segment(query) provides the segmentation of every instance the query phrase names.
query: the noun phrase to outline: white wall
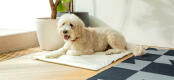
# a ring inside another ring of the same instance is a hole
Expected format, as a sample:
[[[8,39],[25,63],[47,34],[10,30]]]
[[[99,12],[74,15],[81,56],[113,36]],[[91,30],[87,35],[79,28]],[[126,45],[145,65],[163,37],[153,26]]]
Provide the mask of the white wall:
[[[165,46],[174,47],[174,1],[172,0],[131,0],[132,2],[131,1],[130,15],[126,22],[126,23],[123,30],[124,30],[127,37],[130,41],[139,42],[137,43],[142,43],[150,45]]]
[[[75,0],[75,10],[78,11],[87,11],[91,14],[90,21],[90,25],[93,26],[109,26],[122,32],[125,36],[128,41],[131,42],[148,45],[166,47],[174,47],[174,0]]]
[[[121,29],[120,28],[122,24],[122,21],[124,17],[123,14],[124,16],[125,0],[75,0],[75,10],[78,11],[85,11],[89,12],[91,16],[90,19],[91,20],[90,23],[91,26],[110,26],[117,29]]]

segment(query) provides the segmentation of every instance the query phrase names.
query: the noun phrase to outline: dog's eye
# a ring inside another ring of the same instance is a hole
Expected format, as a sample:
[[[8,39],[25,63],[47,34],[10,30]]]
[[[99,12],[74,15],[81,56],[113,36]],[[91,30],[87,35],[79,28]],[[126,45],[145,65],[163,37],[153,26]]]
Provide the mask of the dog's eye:
[[[71,27],[73,27],[73,24],[70,24]]]

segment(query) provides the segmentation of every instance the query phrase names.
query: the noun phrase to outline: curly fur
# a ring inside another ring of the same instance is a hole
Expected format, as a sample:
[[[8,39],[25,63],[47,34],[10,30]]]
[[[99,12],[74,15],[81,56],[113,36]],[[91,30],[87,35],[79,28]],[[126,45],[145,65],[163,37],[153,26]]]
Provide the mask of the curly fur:
[[[112,47],[106,51],[106,54],[117,54],[122,52],[127,49],[126,48],[127,44],[125,38],[118,32],[112,29],[104,28],[88,28],[84,25],[83,21],[73,14],[66,14],[62,16],[61,16],[58,22],[58,27],[57,29],[62,38],[65,40],[65,43],[63,47],[46,56],[46,57],[50,58],[54,58],[65,54],[70,55],[77,56],[87,54],[93,54],[94,52],[105,51],[108,47],[108,46]],[[67,33],[64,33],[64,31],[67,31]]]

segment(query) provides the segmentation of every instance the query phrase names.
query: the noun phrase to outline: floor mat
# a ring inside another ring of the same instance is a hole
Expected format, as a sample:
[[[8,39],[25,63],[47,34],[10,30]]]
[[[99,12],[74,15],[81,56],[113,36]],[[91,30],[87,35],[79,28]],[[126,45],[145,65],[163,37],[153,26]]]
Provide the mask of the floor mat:
[[[145,55],[137,57],[132,57],[110,68],[88,79],[89,80],[174,80],[174,50],[157,49],[155,48],[148,48]]]
[[[112,62],[117,60],[131,53],[131,51],[125,51],[125,52],[118,54],[107,55],[103,52],[96,52],[95,54],[91,55],[87,55],[75,56],[63,55],[57,58],[52,59],[46,58],[45,59],[44,53],[49,54],[49,52],[42,52],[37,55],[39,56],[34,56],[34,58],[40,60],[49,62],[62,64],[78,67],[88,69],[94,70],[98,70],[112,63]]]

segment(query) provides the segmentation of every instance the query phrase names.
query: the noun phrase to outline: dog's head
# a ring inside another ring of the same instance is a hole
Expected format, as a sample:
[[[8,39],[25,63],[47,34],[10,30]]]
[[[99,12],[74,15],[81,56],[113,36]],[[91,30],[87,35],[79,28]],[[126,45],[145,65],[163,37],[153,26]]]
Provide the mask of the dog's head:
[[[74,41],[79,38],[81,37],[82,31],[85,25],[84,25],[83,21],[76,16],[77,15],[71,14],[65,14],[59,18],[58,24],[58,28],[57,29],[60,35],[64,40],[69,41]]]

